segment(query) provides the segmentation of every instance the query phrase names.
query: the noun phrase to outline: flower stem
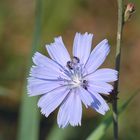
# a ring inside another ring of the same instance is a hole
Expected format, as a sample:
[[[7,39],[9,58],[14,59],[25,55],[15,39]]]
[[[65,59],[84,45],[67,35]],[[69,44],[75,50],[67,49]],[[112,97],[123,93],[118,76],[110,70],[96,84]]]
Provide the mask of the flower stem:
[[[124,18],[123,13],[124,15],[123,8],[123,0],[117,0],[118,8],[118,22],[117,37],[116,51],[115,62],[116,60],[115,64],[115,68],[118,72],[118,79],[116,82],[115,80],[114,87],[114,99],[112,104],[113,114],[113,118],[114,134],[114,140],[118,140],[118,117],[117,102],[117,97],[119,85],[119,81],[120,66],[121,50],[122,33],[123,29]]]

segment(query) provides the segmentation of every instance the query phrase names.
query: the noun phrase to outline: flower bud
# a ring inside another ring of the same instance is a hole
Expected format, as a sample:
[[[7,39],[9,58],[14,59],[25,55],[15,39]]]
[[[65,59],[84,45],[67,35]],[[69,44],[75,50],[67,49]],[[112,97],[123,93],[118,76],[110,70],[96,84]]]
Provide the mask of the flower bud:
[[[125,10],[124,17],[124,22],[128,21],[131,17],[132,15],[135,11],[135,7],[133,3],[128,3]]]

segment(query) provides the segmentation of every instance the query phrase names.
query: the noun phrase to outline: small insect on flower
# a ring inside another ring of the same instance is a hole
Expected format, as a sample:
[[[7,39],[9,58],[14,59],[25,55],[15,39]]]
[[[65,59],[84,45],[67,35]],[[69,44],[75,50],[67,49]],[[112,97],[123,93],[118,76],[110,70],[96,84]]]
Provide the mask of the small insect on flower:
[[[102,97],[101,95],[109,95],[113,89],[113,86],[109,82],[117,81],[117,71],[112,69],[104,68],[98,69],[102,64],[105,60],[110,50],[110,47],[107,40],[105,39],[102,41],[91,51],[92,42],[93,34],[84,33],[84,34],[76,33],[74,40],[73,47],[73,57],[71,58],[63,42],[61,37],[54,38],[54,43],[49,44],[51,45],[46,45],[46,48],[51,58],[51,59],[45,56],[38,52],[37,51],[33,57],[33,61],[35,65],[31,68],[27,87],[29,96],[36,96],[41,95],[41,96],[38,102],[38,107],[41,108],[41,113],[48,117],[58,106],[59,108],[57,119],[58,126],[63,128],[70,124],[70,125],[75,126],[81,125],[82,111],[82,102],[86,107],[86,108],[90,107],[98,112],[103,115],[109,110],[109,106]]]

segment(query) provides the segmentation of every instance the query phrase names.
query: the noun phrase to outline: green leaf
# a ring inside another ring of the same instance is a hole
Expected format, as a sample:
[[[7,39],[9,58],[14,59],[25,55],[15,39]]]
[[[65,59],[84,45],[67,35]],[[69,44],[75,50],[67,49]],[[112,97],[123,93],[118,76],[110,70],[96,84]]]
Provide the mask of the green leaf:
[[[110,115],[105,119],[104,119],[98,127],[91,133],[87,139],[88,140],[101,140],[105,134],[107,130],[107,128],[111,125],[112,121],[112,115]],[[138,94],[140,90],[138,90],[132,94],[133,95],[129,97],[118,109],[118,114],[120,115],[123,111],[124,113],[124,111],[132,99]]]

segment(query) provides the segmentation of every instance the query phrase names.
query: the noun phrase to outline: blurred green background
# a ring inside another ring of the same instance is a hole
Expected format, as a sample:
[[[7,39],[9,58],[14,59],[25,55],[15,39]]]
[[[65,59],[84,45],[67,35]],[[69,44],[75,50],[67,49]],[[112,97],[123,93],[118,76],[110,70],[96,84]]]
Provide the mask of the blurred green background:
[[[31,57],[34,46],[36,46],[37,50],[47,55],[44,45],[52,42],[53,38],[57,36],[62,35],[64,41],[69,51],[71,51],[73,39],[76,32],[89,32],[94,34],[93,47],[100,41],[105,38],[107,38],[111,45],[111,51],[103,67],[107,66],[113,68],[115,60],[115,48],[117,24],[117,4],[116,0],[101,0],[99,1],[93,0],[23,0],[0,0],[0,140],[16,140],[20,129],[20,125],[25,124],[18,118],[22,118],[20,114],[22,112],[21,105],[24,101],[22,94],[26,94],[26,89],[23,93],[24,85],[26,86],[26,71],[28,74],[28,69],[29,61],[31,61]],[[140,87],[140,13],[140,0],[133,0],[131,1],[125,1],[125,3],[132,2],[135,4],[136,12],[129,22],[125,25],[123,35],[123,43],[121,65],[120,85],[119,104],[122,104],[134,91]],[[56,126],[56,115],[57,111],[46,118],[41,115],[40,116],[39,136],[37,136],[39,140],[85,140],[88,135],[96,128],[104,117],[98,114],[90,109],[84,110],[82,122],[82,126],[74,128],[70,127],[64,130],[60,129]],[[140,140],[140,100],[140,95],[137,95],[129,105],[122,115],[119,118],[119,130],[120,140]],[[112,140],[112,125],[111,125],[104,136],[103,140]],[[27,109],[34,108],[39,111],[36,104],[30,104]],[[21,140],[32,140],[25,137]],[[25,123],[27,128],[30,127],[28,123]],[[107,113],[107,115],[112,112],[111,111]]]

